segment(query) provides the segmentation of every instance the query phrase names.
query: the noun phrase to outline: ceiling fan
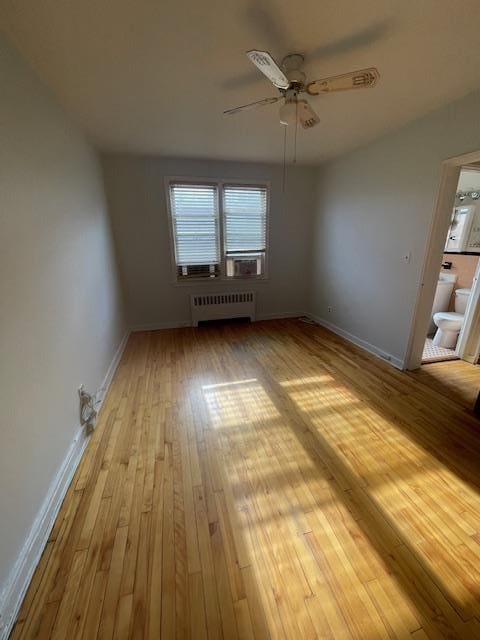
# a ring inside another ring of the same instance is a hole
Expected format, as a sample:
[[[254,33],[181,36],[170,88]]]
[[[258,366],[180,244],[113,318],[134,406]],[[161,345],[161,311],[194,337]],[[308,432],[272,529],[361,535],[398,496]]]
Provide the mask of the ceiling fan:
[[[279,66],[267,51],[250,50],[246,55],[250,60],[272,83],[279,90],[280,95],[263,99],[224,111],[224,114],[231,115],[247,110],[283,101],[279,111],[280,123],[284,125],[294,125],[299,121],[304,129],[312,128],[321,121],[318,116],[307,100],[298,98],[303,93],[313,96],[326,93],[356,89],[370,88],[376,85],[380,76],[378,70],[372,67],[349,72],[344,74],[307,82],[305,74],[301,69],[304,62],[304,56],[297,53],[286,55]]]

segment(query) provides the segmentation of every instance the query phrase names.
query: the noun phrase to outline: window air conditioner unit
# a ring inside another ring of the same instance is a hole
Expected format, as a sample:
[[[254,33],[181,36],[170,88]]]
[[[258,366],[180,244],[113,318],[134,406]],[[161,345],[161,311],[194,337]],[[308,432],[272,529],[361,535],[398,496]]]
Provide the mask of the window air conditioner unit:
[[[257,277],[263,274],[263,254],[253,254],[255,255],[241,256],[227,256],[227,276],[230,277],[242,278]]]
[[[252,258],[246,259],[234,259],[234,273],[235,277],[246,277],[254,275],[257,275],[257,258],[251,259]]]

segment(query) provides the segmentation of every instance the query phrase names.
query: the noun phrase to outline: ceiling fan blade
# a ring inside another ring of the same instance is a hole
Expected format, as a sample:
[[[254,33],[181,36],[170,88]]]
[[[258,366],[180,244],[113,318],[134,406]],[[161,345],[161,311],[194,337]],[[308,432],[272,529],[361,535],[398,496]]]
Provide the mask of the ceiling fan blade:
[[[282,96],[278,96],[276,97],[271,97],[267,98],[240,106],[230,109],[224,111],[223,114],[232,115],[242,111],[246,111],[254,108],[271,104],[275,103],[284,98]]]
[[[284,50],[290,40],[289,35],[288,23],[284,22],[281,17],[281,11],[272,0],[249,0],[245,13],[243,15],[247,28],[257,34],[260,41],[268,43],[277,50]]]
[[[320,122],[320,120],[318,116],[309,103],[305,100],[298,100],[298,118],[303,128],[306,129],[312,128]]]
[[[319,59],[323,60],[368,47],[377,42],[387,37],[393,30],[393,21],[389,18],[372,23],[372,24],[366,27],[357,31],[348,34],[335,40],[322,43],[319,47],[305,52],[309,63],[315,60]]]
[[[267,52],[255,50],[251,50],[246,54],[252,63],[279,89],[287,89],[290,83],[285,75],[281,70],[271,55]]]
[[[321,93],[325,93],[355,89],[370,88],[376,85],[380,75],[377,69],[373,67],[351,72],[341,75],[321,79],[309,83],[306,88],[307,92],[311,95],[318,95]]]

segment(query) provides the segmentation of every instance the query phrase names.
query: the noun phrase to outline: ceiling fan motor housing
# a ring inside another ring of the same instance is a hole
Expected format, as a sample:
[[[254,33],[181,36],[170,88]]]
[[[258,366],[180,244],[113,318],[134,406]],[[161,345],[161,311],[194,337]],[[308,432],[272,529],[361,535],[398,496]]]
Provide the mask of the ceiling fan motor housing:
[[[281,68],[290,83],[290,86],[298,91],[303,89],[306,78],[305,74],[301,69],[304,62],[304,56],[301,54],[295,53],[286,56],[282,61]]]
[[[286,73],[287,77],[287,78],[291,84],[291,85],[303,87],[305,82],[306,77],[304,73],[302,71],[298,70],[293,70]]]

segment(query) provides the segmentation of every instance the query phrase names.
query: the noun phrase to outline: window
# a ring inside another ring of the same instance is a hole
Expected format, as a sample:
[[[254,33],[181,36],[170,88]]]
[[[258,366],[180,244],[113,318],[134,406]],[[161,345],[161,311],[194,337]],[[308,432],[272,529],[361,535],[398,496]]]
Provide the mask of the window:
[[[170,188],[170,202],[177,278],[205,277],[213,278],[220,274],[219,223],[218,193],[216,185],[200,184],[183,184],[171,183]]]
[[[266,270],[268,187],[264,185],[249,185],[226,182],[210,183],[190,183],[171,180],[169,184],[169,206],[171,218],[172,240],[175,262],[175,276],[178,281],[193,279],[238,278],[264,278]]]
[[[261,276],[264,272],[264,266],[266,247],[266,231],[267,191],[266,187],[231,185],[224,185],[223,193],[224,242],[226,263],[226,276],[231,277],[242,277]]]

